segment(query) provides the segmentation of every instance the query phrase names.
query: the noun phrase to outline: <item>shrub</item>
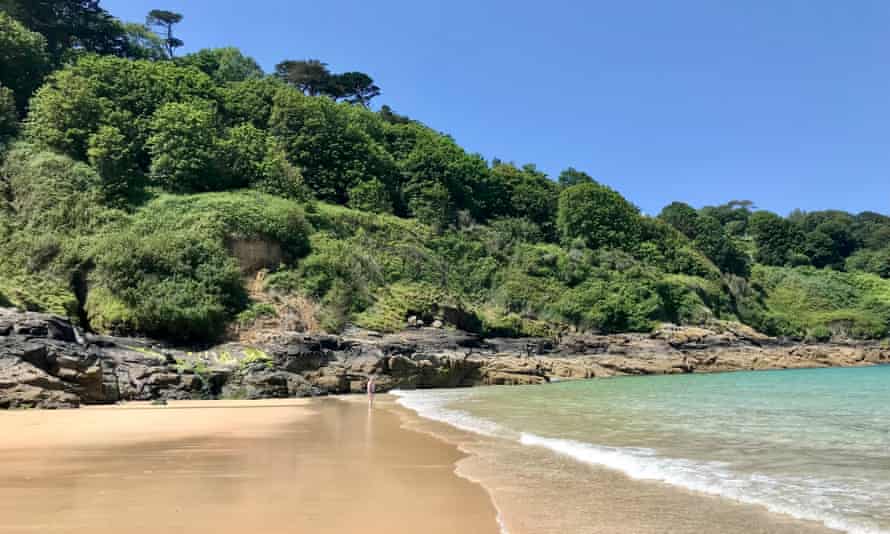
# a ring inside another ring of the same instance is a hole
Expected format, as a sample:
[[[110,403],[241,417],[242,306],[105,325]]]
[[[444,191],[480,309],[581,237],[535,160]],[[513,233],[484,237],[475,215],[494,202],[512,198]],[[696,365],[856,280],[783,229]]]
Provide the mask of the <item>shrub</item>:
[[[163,106],[152,117],[150,127],[151,134],[146,145],[152,160],[150,171],[150,179],[168,191],[185,193],[222,190],[228,186],[223,175],[223,171],[217,163],[216,138],[216,112],[210,107],[188,103],[171,103]]]
[[[368,181],[363,181],[350,189],[348,194],[349,198],[348,204],[351,208],[376,213],[392,213],[393,209],[389,194],[384,184],[379,179],[373,179]]]
[[[583,239],[589,248],[609,247],[632,250],[639,244],[641,229],[641,219],[638,209],[613,190],[597,183],[584,183],[563,189],[559,197],[559,207],[557,224],[564,243],[568,243],[577,238]]]

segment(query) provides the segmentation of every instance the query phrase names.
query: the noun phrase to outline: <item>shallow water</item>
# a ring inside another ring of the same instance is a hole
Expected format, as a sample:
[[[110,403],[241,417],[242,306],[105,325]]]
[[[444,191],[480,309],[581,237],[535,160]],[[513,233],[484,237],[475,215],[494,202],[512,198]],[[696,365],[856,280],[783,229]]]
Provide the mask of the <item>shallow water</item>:
[[[426,417],[532,449],[540,449],[577,462],[617,469],[633,478],[656,481],[755,504],[799,518],[819,521],[832,528],[855,533],[890,533],[890,367],[831,369],[623,378],[554,384],[547,386],[478,388],[465,390],[402,393],[401,402]],[[578,469],[576,478],[581,485],[591,473]],[[565,464],[554,462],[552,468],[565,470]]]

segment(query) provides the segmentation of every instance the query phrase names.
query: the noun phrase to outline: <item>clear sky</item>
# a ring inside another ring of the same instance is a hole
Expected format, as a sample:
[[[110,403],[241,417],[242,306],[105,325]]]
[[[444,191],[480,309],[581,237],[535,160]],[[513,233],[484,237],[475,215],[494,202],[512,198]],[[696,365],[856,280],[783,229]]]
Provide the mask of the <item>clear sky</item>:
[[[321,58],[336,72],[357,70],[369,73],[384,91],[374,105],[384,104],[449,134],[470,151],[520,164],[533,163],[554,177],[566,166],[576,167],[617,189],[650,215],[674,199],[698,206],[748,198],[757,206],[785,214],[794,208],[890,211],[890,0],[555,0],[532,2],[497,0],[251,0],[104,0],[101,5],[123,20],[139,21],[152,8],[170,9],[186,15],[177,33],[187,43],[183,53],[205,47],[238,46],[270,72],[281,59]]]

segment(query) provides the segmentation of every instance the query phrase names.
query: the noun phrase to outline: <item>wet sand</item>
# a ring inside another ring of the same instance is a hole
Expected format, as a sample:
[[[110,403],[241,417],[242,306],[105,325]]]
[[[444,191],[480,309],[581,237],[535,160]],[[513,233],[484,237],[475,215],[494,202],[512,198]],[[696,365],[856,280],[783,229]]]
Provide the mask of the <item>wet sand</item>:
[[[363,402],[329,399],[308,401],[184,402],[162,407],[134,405],[63,411],[0,412],[0,533],[216,533],[435,533],[498,534],[495,510],[484,488],[454,474],[455,463],[464,457],[455,447],[425,434],[402,429],[399,416],[382,404],[371,412]]]
[[[482,436],[419,417],[412,411],[399,406],[406,428],[433,435],[457,446],[470,455],[458,461],[458,474],[484,485],[499,510],[505,529],[512,534],[839,534],[819,523],[800,520],[787,515],[774,513],[761,506],[751,505],[658,482],[634,480],[617,471],[584,464],[543,448],[524,446],[516,442]]]

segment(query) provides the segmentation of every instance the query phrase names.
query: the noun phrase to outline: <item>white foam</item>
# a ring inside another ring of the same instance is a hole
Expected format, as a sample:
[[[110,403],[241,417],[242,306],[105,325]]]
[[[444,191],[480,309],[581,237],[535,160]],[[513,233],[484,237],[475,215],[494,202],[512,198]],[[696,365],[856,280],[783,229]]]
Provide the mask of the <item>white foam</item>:
[[[420,416],[428,419],[445,423],[462,430],[491,437],[517,438],[517,434],[492,421],[477,417],[461,410],[447,409],[446,405],[453,401],[463,399],[468,392],[460,390],[440,390],[435,392],[392,390],[392,394],[398,397],[397,403],[416,412]]]
[[[829,482],[810,479],[788,479],[778,480],[762,474],[745,474],[732,471],[728,464],[661,457],[652,449],[609,447],[573,440],[547,437],[525,432],[517,432],[492,421],[472,415],[464,411],[447,408],[448,403],[467,398],[467,391],[442,390],[434,392],[395,391],[399,403],[425,418],[445,423],[463,430],[488,436],[514,440],[524,445],[544,448],[583,463],[617,470],[634,479],[657,481],[750,504],[761,505],[774,512],[786,514],[796,518],[821,522],[830,528],[856,534],[890,534],[873,526],[850,520],[834,512],[830,502],[826,501],[825,495],[838,492],[848,494],[857,490],[847,487],[832,487]]]

